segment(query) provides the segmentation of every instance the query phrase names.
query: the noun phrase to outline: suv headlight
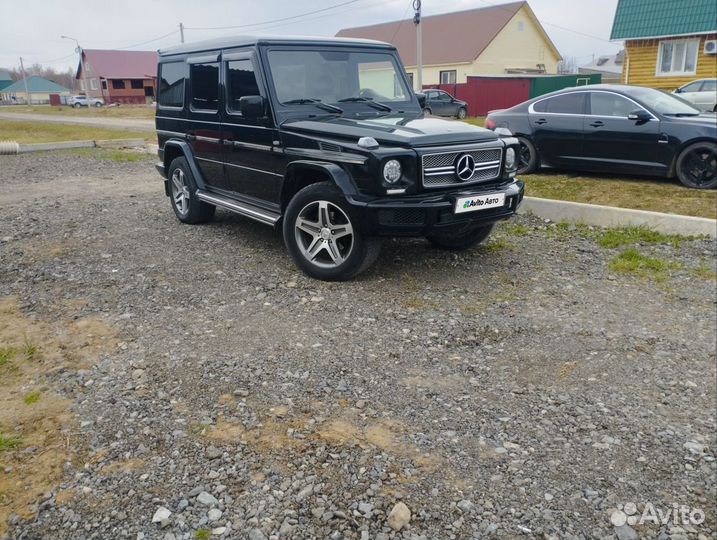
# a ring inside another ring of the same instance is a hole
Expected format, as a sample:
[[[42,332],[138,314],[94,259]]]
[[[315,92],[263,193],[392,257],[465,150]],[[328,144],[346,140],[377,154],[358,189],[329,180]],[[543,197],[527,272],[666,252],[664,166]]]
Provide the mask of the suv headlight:
[[[515,150],[511,147],[506,150],[506,154],[505,163],[506,169],[513,169],[515,165],[516,157]]]
[[[384,164],[383,171],[383,176],[385,181],[390,184],[393,184],[398,181],[401,177],[402,170],[399,160],[391,159]]]

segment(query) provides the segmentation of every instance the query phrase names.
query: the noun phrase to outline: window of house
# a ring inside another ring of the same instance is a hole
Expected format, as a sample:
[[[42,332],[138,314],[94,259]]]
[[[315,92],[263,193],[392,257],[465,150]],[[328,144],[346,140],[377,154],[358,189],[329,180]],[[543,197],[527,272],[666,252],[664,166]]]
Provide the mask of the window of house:
[[[107,89],[107,81],[104,79],[102,79],[101,82],[102,89],[105,90]]]
[[[456,70],[449,70],[447,71],[440,71],[439,75],[440,77],[440,84],[455,84],[456,82],[457,74]]]
[[[525,28],[525,24],[524,21],[518,21],[517,26],[518,33],[519,32],[523,32]]]
[[[219,64],[215,62],[213,63],[199,63],[190,65],[191,95],[191,104],[193,109],[208,111],[217,111],[219,99]]]
[[[240,60],[228,62],[227,67],[228,105],[231,111],[238,112],[240,109],[240,98],[245,96],[260,95],[260,93],[251,59]]]
[[[536,112],[567,114],[584,114],[585,109],[584,102],[585,93],[581,92],[569,93],[546,99],[538,102],[534,104],[533,109]]]
[[[699,39],[695,40],[663,41],[659,45],[658,52],[657,75],[695,74],[696,70],[697,58],[699,46]]]
[[[182,108],[184,103],[184,84],[186,73],[186,64],[182,62],[173,62],[171,63],[163,63],[160,67],[159,92],[159,105],[166,107],[175,107]]]
[[[113,89],[125,89],[125,80],[113,79],[112,81],[112,85]]]
[[[143,80],[139,79],[132,79],[131,82],[131,88],[134,89],[143,89]]]
[[[96,78],[92,78],[91,80],[90,78],[90,86],[91,90],[97,90],[98,88],[98,83]]]
[[[406,75],[408,79],[410,85],[413,89],[414,83],[414,77],[413,73],[407,72]],[[420,89],[419,90],[420,92]]]
[[[591,106],[591,115],[620,117],[625,118],[632,112],[640,108],[629,100],[616,94],[600,92],[594,92],[590,94]]]
[[[85,90],[86,92],[85,83],[84,79],[80,79],[79,84],[80,90],[84,92]]]

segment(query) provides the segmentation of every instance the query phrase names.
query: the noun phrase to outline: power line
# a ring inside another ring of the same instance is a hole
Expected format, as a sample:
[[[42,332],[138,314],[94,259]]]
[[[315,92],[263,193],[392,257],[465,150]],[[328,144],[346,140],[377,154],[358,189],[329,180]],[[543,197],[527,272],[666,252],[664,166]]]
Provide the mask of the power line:
[[[403,23],[404,22],[409,9],[411,8],[413,4],[413,0],[409,0],[405,10],[404,11],[398,26],[397,27],[389,43],[393,43],[396,37],[396,36],[400,30]]]
[[[180,33],[180,30],[176,30],[158,37],[145,41],[128,46],[115,48],[117,50],[124,50],[144,45],[158,41],[166,38],[170,36],[175,34]]]
[[[260,22],[241,25],[218,27],[184,27],[188,30],[224,30],[245,28],[258,26],[292,20],[327,11],[358,2],[363,0],[349,0],[344,2],[316,10],[282,18]]]

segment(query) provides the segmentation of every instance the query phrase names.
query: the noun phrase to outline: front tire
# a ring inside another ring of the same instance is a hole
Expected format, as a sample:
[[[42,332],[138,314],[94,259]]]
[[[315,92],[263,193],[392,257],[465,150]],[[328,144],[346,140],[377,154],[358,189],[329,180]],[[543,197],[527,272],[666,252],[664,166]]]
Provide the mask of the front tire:
[[[182,223],[195,224],[204,223],[211,220],[215,212],[215,206],[211,205],[200,200],[196,196],[197,186],[188,163],[185,157],[178,157],[171,162],[168,175],[170,191],[170,201],[175,214]]]
[[[467,116],[467,111],[465,108],[461,107],[458,111],[457,114],[457,118],[460,120],[464,120]]]
[[[78,103],[74,103],[76,104],[73,104],[73,108],[79,109],[81,106],[82,105]]]
[[[676,163],[676,173],[681,183],[688,187],[698,189],[711,189],[717,187],[717,144],[706,141],[702,141],[690,145],[681,152]]]
[[[102,107],[102,103],[98,102],[96,102],[95,105],[96,108],[98,108]]]
[[[358,229],[359,219],[340,191],[330,181],[310,185],[299,191],[289,203],[284,217],[283,234],[286,247],[295,263],[304,273],[316,279],[331,281],[350,279],[367,269],[376,259],[380,251],[380,240],[365,236]]]
[[[540,166],[540,162],[537,150],[532,142],[528,139],[524,137],[517,137],[520,144],[518,154],[518,165],[517,174],[521,175],[524,174],[529,174],[536,171]]]
[[[457,251],[465,250],[482,243],[490,236],[495,226],[493,224],[478,226],[465,226],[448,231],[429,235],[426,237],[433,245],[442,249]]]
[[[428,107],[426,108],[424,108],[424,114],[428,115],[432,115],[432,110]]]

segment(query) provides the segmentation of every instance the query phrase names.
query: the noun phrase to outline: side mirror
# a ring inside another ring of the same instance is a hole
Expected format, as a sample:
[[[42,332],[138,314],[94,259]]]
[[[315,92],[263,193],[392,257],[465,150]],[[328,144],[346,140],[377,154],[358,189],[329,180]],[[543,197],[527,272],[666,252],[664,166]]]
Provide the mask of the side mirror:
[[[628,114],[628,120],[632,120],[638,122],[645,122],[650,120],[651,116],[648,112],[643,109],[638,109]]]
[[[249,96],[244,96],[239,99],[239,109],[242,115],[246,118],[259,118],[264,116],[265,112],[265,99],[259,95],[253,95]]]
[[[426,93],[416,92],[416,96],[419,104],[421,108],[424,108],[426,104]]]
[[[678,88],[673,92],[678,94],[683,92],[683,89],[682,88]]]

